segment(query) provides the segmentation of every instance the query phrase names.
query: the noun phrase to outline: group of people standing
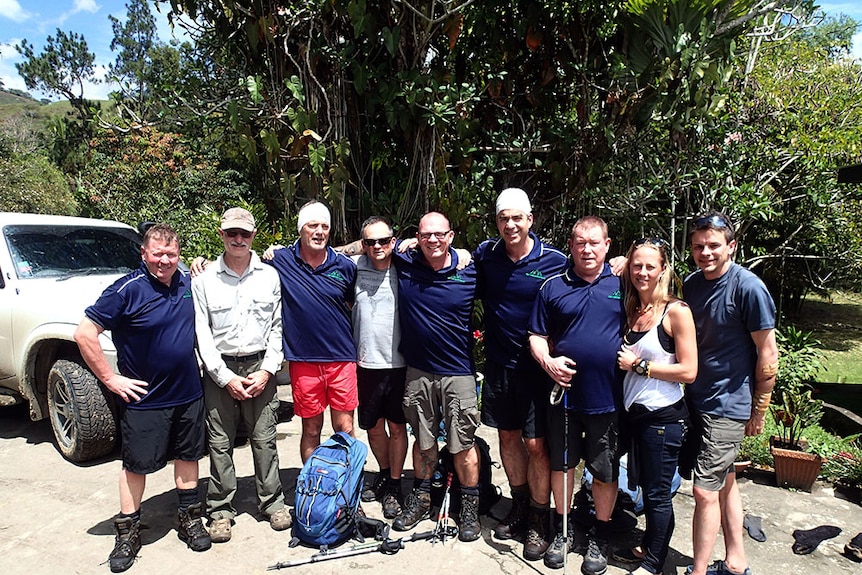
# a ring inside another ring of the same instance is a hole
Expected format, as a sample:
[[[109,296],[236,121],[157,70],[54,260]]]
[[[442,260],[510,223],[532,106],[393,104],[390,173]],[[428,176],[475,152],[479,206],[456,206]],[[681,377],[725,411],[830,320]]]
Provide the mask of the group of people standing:
[[[303,423],[299,451],[304,462],[320,443],[327,406],[333,429],[353,434],[355,409],[380,470],[363,494],[363,501],[377,500],[396,531],[410,530],[431,513],[431,479],[438,461],[438,436],[443,428],[461,488],[458,538],[464,542],[479,539],[479,455],[473,441],[480,421],[498,430],[501,460],[511,489],[512,508],[492,531],[498,539],[524,538],[523,557],[559,569],[572,549],[571,503],[576,465],[582,458],[593,477],[595,516],[581,570],[585,575],[601,575],[607,570],[612,514],[617,497],[620,453],[629,452],[629,478],[643,489],[647,528],[640,546],[618,554],[639,564],[632,573],[662,573],[674,524],[670,485],[687,442],[692,445],[695,501],[693,575],[749,574],[742,544],[742,506],[732,464],[744,433],[760,433],[777,369],[773,302],[759,278],[732,262],[736,239],[728,217],[714,211],[693,221],[690,234],[692,254],[700,270],[685,280],[685,302],[671,295],[672,272],[666,241],[654,238],[639,239],[627,250],[620,278],[606,261],[611,242],[605,221],[590,215],[575,222],[569,242],[570,258],[532,233],[532,207],[525,191],[510,187],[497,196],[495,218],[499,237],[485,241],[471,253],[450,247],[455,234],[444,214],[432,211],[420,219],[415,239],[398,241],[388,220],[375,216],[362,223],[360,241],[337,249],[329,246],[330,212],[321,202],[306,203],[298,215],[299,240],[287,247],[267,250],[262,259],[250,249],[257,229],[252,214],[238,207],[225,211],[219,231],[225,252],[193,280],[178,268],[179,237],[166,225],[152,226],[143,237],[141,268],[114,283],[87,312],[75,336],[84,358],[105,386],[121,398],[120,425],[123,445],[117,537],[108,563],[115,573],[130,568],[140,549],[140,508],[146,477],[172,460],[179,496],[179,537],[198,552],[231,538],[236,486],[233,449],[240,421],[249,429],[259,508],[277,531],[291,526],[280,481],[275,429],[278,405],[274,375],[287,359],[296,413]],[[472,355],[472,316],[476,299],[484,303],[486,366],[480,413]],[[210,473],[205,514],[197,492],[198,461],[209,448]],[[407,424],[413,433],[413,486],[404,498],[400,483],[408,449]],[[110,367],[97,340],[103,330],[111,330],[118,354],[118,374]],[[726,558],[708,567],[719,526],[725,531]],[[553,385],[565,393],[557,405],[548,403]],[[195,345],[204,366],[202,383],[195,358]]]

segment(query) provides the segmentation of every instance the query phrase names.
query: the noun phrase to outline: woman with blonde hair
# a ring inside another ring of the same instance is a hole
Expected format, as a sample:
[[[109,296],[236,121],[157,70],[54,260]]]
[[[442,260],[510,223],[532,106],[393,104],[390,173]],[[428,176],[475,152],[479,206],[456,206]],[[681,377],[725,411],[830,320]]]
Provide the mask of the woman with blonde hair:
[[[640,486],[643,492],[646,521],[646,529],[640,546],[628,552],[629,559],[642,562],[630,575],[661,574],[674,527],[671,484],[678,465],[679,454],[687,429],[688,412],[684,399],[684,384],[694,381],[697,371],[697,350],[692,312],[684,302],[671,294],[670,289],[674,273],[668,262],[668,243],[659,238],[643,238],[634,242],[628,251],[624,276],[627,329],[618,357],[618,366],[626,372],[623,395],[625,411],[622,420],[630,438],[628,467],[629,487]]]

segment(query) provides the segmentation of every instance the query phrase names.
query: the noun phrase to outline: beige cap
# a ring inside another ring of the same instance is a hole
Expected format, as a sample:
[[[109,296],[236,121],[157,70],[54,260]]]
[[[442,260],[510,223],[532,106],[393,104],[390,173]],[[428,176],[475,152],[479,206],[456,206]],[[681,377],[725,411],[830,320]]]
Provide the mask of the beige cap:
[[[225,211],[221,219],[221,230],[236,229],[240,229],[251,232],[255,230],[255,221],[253,216],[249,211],[239,207],[234,207]]]

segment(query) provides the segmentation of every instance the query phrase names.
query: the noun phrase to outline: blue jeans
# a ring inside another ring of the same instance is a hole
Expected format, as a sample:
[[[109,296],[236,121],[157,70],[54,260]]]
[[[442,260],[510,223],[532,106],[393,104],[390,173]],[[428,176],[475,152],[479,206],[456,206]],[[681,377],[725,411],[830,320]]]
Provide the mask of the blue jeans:
[[[675,524],[674,513],[672,502],[672,482],[678,461],[681,446],[686,433],[686,425],[682,422],[650,425],[638,431],[637,438],[639,453],[640,482],[643,493],[646,522],[646,528],[642,542],[642,546],[645,554],[642,566],[648,571],[655,573],[663,572],[663,566],[667,556],[669,545]]]

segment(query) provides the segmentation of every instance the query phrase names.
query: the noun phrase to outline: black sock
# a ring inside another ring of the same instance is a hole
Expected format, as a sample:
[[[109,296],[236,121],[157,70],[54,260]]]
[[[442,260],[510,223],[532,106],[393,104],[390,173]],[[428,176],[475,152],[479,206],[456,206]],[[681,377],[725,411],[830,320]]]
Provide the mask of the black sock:
[[[140,522],[141,514],[140,508],[139,509],[130,514],[127,514],[120,512],[117,516],[118,519],[122,519],[131,518],[134,524]]]
[[[431,489],[431,479],[429,478],[424,479],[418,478],[414,478],[414,484],[413,488],[417,491],[423,493],[430,493]]]
[[[477,484],[474,486],[468,487],[462,486],[460,490],[463,495],[470,495],[479,496],[479,485]]]
[[[188,507],[198,502],[198,488],[195,487],[190,489],[177,489],[179,501],[179,511],[186,511]]]
[[[761,521],[761,517],[747,514],[744,517],[744,521],[743,526],[747,531],[751,538],[760,542],[765,542],[767,539],[766,535],[762,528]]]
[[[610,521],[603,521],[596,519],[595,524],[595,535],[598,540],[607,541],[609,540],[610,528]]]
[[[794,530],[793,535],[795,542],[792,547],[793,552],[800,555],[812,553],[821,542],[827,539],[833,538],[840,534],[842,530],[838,526],[825,525],[807,530]]]
[[[381,468],[379,472],[379,477],[383,478],[384,479],[388,479],[390,476],[391,468]]]

